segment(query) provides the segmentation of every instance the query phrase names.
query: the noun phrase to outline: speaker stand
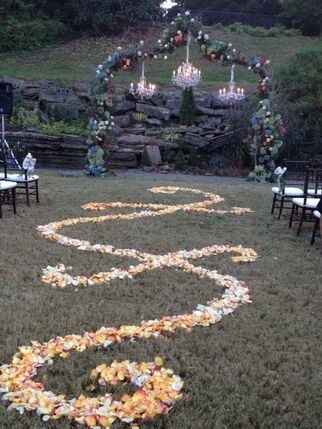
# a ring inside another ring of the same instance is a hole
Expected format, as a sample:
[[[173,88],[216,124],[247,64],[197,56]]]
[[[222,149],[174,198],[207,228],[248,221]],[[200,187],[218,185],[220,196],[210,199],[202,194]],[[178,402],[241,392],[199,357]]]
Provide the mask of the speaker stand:
[[[8,152],[9,152],[10,155],[16,166],[20,170],[22,169],[12,150],[9,145],[5,139],[5,117],[2,113],[1,118],[1,124],[2,122],[1,131],[1,144],[4,158],[4,162],[5,170],[6,172],[6,165],[7,163],[5,153]]]

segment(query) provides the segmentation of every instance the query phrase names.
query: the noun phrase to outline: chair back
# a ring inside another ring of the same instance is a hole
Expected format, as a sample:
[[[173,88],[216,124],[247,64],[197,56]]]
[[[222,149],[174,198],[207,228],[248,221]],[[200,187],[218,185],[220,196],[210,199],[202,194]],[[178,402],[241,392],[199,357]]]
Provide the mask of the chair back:
[[[311,165],[311,160],[306,161],[298,160],[287,160],[285,159],[282,166],[287,168],[286,172],[284,176],[285,180],[285,186],[290,187],[295,187],[299,188],[304,189],[305,183],[307,176],[307,171]]]
[[[319,192],[322,192],[322,168],[308,168],[306,172],[304,187],[303,192],[304,190],[304,205],[306,204],[307,200],[307,198],[314,198],[314,193],[317,197],[319,196]],[[308,193],[308,190],[310,190],[310,193]]]

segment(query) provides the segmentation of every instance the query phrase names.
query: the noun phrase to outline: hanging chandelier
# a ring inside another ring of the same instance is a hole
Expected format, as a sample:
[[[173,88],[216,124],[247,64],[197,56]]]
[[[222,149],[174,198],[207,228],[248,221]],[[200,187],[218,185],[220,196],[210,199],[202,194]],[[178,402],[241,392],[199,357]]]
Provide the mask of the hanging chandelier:
[[[234,71],[235,67],[236,66],[232,65],[231,70],[231,78],[228,87],[228,89],[224,88],[219,90],[219,99],[224,102],[227,103],[233,104],[237,101],[242,101],[245,97],[244,89],[237,87],[236,89],[236,84],[234,78]]]
[[[140,79],[136,87],[137,88],[135,88],[133,83],[131,83],[129,92],[137,99],[139,99],[142,101],[145,99],[150,99],[155,93],[156,86],[153,84],[147,84],[145,74],[145,65],[143,60],[142,63],[142,70]]]
[[[186,54],[186,62],[182,63],[182,65],[178,68],[177,72],[173,70],[172,82],[177,86],[178,86],[184,90],[196,86],[201,80],[201,72],[196,68],[189,62],[189,58],[191,38],[191,34],[189,31],[186,48],[187,53]]]

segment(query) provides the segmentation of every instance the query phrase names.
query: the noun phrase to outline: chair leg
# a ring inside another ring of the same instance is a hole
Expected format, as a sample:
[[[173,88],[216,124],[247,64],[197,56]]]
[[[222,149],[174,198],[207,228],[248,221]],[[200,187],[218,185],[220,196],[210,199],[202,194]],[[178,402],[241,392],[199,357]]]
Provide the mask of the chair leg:
[[[16,213],[16,188],[13,188],[12,191],[12,199],[13,211],[15,215]]]
[[[271,214],[273,215],[274,214],[276,199],[276,193],[274,193],[273,201],[272,205]]]
[[[317,230],[319,226],[319,220],[318,218],[314,224],[311,240],[310,244],[313,245],[315,241],[316,233]]]
[[[27,181],[25,184],[26,200],[27,206],[30,206],[30,202],[29,191],[29,186]]]
[[[292,226],[294,215],[296,206],[295,205],[294,203],[292,206],[292,208],[289,224],[289,228],[293,227]]]
[[[281,199],[278,218],[280,220],[284,205],[284,195]]]
[[[39,202],[39,190],[38,185],[38,181],[37,179],[35,183],[36,191],[36,200],[38,204]]]
[[[2,196],[0,191],[0,218],[2,218]]]
[[[299,236],[301,231],[302,226],[305,215],[305,208],[303,208],[302,211],[301,215],[300,220],[297,231],[297,235]]]

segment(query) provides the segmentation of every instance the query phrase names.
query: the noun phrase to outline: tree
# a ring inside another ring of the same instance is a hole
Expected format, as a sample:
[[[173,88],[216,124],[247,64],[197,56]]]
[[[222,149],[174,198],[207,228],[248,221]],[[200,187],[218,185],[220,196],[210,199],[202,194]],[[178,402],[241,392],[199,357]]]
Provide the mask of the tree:
[[[194,97],[193,88],[190,87],[182,91],[182,100],[180,112],[180,123],[184,125],[192,125],[194,122],[194,117],[196,109],[195,101]]]
[[[309,35],[317,35],[321,34],[322,30],[322,4],[321,0],[307,0],[304,2],[301,0],[279,0],[283,10],[283,16],[287,17],[291,19],[294,27],[298,27],[302,30],[304,34]]]
[[[293,154],[299,156],[304,143],[307,142],[321,144],[322,131],[322,50],[313,50],[300,51],[277,69],[274,75],[274,81],[275,91],[277,94],[276,101],[279,107],[282,112],[287,131],[286,138],[286,147],[289,156]]]
[[[161,11],[160,6],[163,0],[141,0],[139,7],[136,0],[74,0],[67,2],[68,14],[72,13],[74,17],[72,24],[73,28],[87,31],[90,27],[95,34],[101,32],[113,34],[119,33],[130,25],[133,26],[140,26],[144,22],[152,22],[161,16]]]
[[[281,7],[278,0],[263,0],[259,2],[258,0],[214,0],[210,3],[209,0],[185,0],[184,5],[187,9],[206,10],[210,10],[228,12],[255,13],[261,13],[270,15],[277,14],[281,11]]]

